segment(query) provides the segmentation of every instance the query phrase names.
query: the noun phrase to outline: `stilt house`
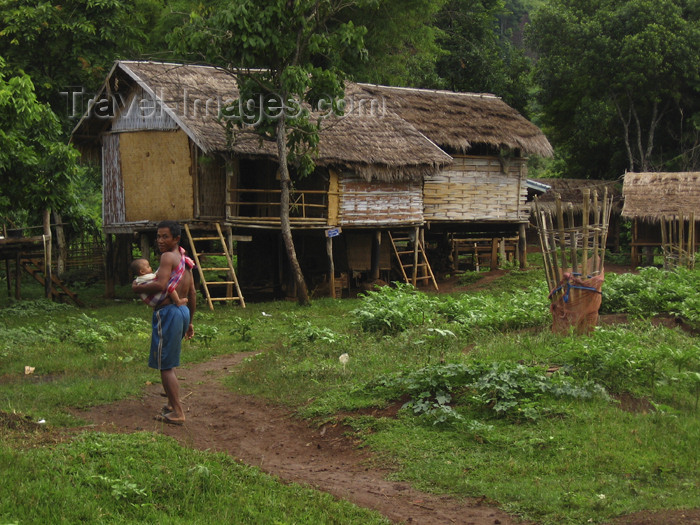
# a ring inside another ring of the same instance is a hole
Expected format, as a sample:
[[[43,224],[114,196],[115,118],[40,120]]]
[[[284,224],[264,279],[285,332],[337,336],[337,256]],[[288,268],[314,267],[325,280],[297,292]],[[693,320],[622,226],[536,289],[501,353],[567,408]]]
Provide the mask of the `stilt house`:
[[[416,281],[420,241],[426,228],[443,236],[453,232],[516,232],[527,220],[525,179],[527,154],[551,155],[551,148],[541,131],[495,96],[348,84],[346,94],[346,115],[324,117],[315,174],[295,182],[290,214],[300,264],[311,287],[329,273],[347,286],[356,278],[388,276],[392,268],[407,275],[392,231],[408,232],[413,252],[412,275]],[[228,242],[237,241],[238,277],[245,291],[270,290],[281,296],[289,281],[280,240],[279,185],[275,147],[250,133],[239,133],[232,142],[218,118],[220,110],[239,96],[233,77],[214,67],[147,62],[119,61],[73,132],[72,139],[86,160],[101,163],[103,178],[103,222],[109,249],[108,260],[119,264],[129,257],[134,236],[141,236],[143,249],[148,249],[158,221],[171,218],[203,230],[218,225],[227,235]]]
[[[679,221],[684,222],[685,239],[686,243],[688,232],[696,229],[700,220],[700,172],[658,172],[656,173],[627,173],[624,178],[623,189],[624,205],[621,216],[632,221],[631,260],[632,268],[641,265],[641,253],[646,252],[646,262],[651,265],[656,250],[661,248],[663,239],[662,232],[662,222]],[[692,238],[691,243],[693,253],[698,251],[697,238]],[[695,227],[691,229],[687,219],[694,216]]]

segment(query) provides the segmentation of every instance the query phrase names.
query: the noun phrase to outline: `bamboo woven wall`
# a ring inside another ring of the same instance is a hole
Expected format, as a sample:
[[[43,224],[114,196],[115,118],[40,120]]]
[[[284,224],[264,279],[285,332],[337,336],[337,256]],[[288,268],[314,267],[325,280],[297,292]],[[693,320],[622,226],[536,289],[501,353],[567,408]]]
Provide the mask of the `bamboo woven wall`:
[[[376,181],[368,182],[352,174],[345,173],[340,176],[339,187],[339,224],[343,226],[354,226],[375,225],[380,226],[419,223],[423,221],[421,188],[419,182],[384,182]]]
[[[190,171],[189,140],[184,131],[179,130],[175,132],[165,131],[148,131],[125,133],[119,135],[120,144],[121,172],[123,183],[126,221],[135,221],[146,220],[157,221],[169,219],[174,220],[184,220],[193,218],[193,183]]]
[[[426,221],[520,220],[527,218],[524,206],[528,194],[523,182],[527,173],[525,159],[511,159],[505,167],[496,157],[455,156],[453,165],[448,169],[426,179],[424,186],[424,213]],[[504,166],[507,172],[503,173]]]
[[[103,224],[106,226],[125,222],[124,188],[120,168],[119,142],[120,134],[107,134],[102,137],[103,161],[102,169],[103,177]]]

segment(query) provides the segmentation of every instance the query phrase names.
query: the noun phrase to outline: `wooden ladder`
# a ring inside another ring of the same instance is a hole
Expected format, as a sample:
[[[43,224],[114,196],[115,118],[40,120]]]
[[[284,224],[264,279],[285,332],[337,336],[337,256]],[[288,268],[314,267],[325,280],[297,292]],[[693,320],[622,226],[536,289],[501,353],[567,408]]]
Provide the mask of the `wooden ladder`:
[[[241,306],[245,309],[245,303],[233,265],[232,257],[229,251],[219,223],[215,223],[217,236],[193,237],[189,225],[185,224],[185,230],[189,241],[193,251],[193,255],[199,274],[209,308],[213,310],[213,301],[239,301]],[[223,252],[199,252],[195,244],[202,241],[220,241]],[[228,264],[226,267],[204,267],[203,264],[208,256],[225,256]],[[227,271],[230,280],[223,281],[217,280],[208,281],[204,272],[218,272],[220,271]],[[227,285],[226,297],[212,297],[210,291],[210,286],[221,286]],[[232,295],[234,287],[236,295]]]
[[[404,282],[409,283],[416,287],[418,281],[430,281],[437,292],[438,286],[425,252],[423,244],[419,238],[414,239],[408,232],[394,232],[388,231],[388,235],[392,245],[394,254],[400,268]],[[407,269],[411,269],[411,277],[408,276]],[[420,269],[422,275],[418,275]]]
[[[63,298],[69,298],[78,306],[84,306],[75,293],[73,292],[57,277],[52,272],[51,279],[51,287],[50,287],[52,299],[59,300]],[[19,260],[23,269],[44,287],[45,285],[45,279],[43,265],[43,261],[31,258],[23,258]]]

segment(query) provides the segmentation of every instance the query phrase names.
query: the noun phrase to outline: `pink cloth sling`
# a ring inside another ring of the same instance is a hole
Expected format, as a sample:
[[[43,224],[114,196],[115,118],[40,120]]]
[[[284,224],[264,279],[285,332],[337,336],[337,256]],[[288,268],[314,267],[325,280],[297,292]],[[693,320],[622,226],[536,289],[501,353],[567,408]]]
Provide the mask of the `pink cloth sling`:
[[[181,259],[178,265],[172,272],[166,290],[155,294],[150,295],[144,298],[144,302],[150,306],[157,306],[171,293],[176,290],[186,269],[190,269],[194,267],[194,261],[186,255],[185,249],[180,246],[178,246],[181,257]]]

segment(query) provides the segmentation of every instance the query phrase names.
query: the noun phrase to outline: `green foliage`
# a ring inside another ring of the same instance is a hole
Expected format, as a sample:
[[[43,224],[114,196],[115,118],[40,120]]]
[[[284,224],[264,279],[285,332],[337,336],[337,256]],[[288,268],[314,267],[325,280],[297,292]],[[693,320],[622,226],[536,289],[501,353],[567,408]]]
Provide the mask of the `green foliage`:
[[[95,330],[90,328],[83,328],[76,331],[73,338],[73,342],[87,352],[94,352],[104,348],[107,340],[106,337]]]
[[[680,338],[676,341],[661,328],[647,328],[641,332],[641,336],[634,334],[625,328],[598,328],[593,335],[581,341],[574,339],[564,339],[560,348],[559,361],[572,376],[599,382],[614,393],[631,392],[646,394],[654,394],[659,387],[675,382],[681,373],[700,371],[700,345],[696,342],[686,341]],[[646,325],[640,324],[640,328]]]
[[[219,334],[219,330],[217,326],[205,324],[198,324],[193,340],[199,342],[200,340],[205,347],[209,348],[212,342],[217,338]]]
[[[697,167],[698,158],[693,152],[697,146],[698,76],[700,69],[700,53],[696,44],[700,35],[700,13],[695,9],[688,9],[685,0],[551,0],[534,13],[528,32],[528,40],[539,56],[536,67],[537,99],[542,108],[547,134],[565,161],[568,176],[614,178],[624,171],[650,171],[652,167],[673,166],[673,170],[684,171]],[[672,133],[660,133],[661,129],[676,130]]]
[[[366,51],[366,60],[358,60],[351,57],[339,57],[336,62],[337,66],[357,81],[397,86],[431,87],[438,81],[435,68],[436,62],[442,52],[438,41],[442,32],[434,20],[446,0],[379,0],[372,2],[363,2],[347,11],[341,18],[346,21],[351,20],[355,27],[365,27],[364,44]]]
[[[75,197],[74,186],[81,170],[77,163],[78,153],[72,146],[64,144],[60,139],[61,129],[57,117],[48,107],[37,100],[31,79],[24,73],[12,75],[5,61],[0,56],[0,216],[21,210],[40,211],[46,208],[60,209],[73,204]]]
[[[51,301],[44,299],[37,299],[35,300],[26,300],[13,302],[10,306],[3,308],[3,313],[7,316],[22,318],[27,317],[32,317],[43,314],[69,311],[70,312],[75,312],[75,306],[65,303],[60,303]]]
[[[393,287],[386,286],[373,291],[366,292],[362,298],[361,306],[352,312],[356,319],[356,323],[365,331],[391,334],[406,330],[410,327],[422,325],[431,322],[434,315],[435,302],[425,294],[416,290],[412,285],[396,282]]]
[[[381,391],[389,391],[392,397],[410,396],[411,400],[404,405],[416,414],[424,414],[431,417],[434,423],[461,422],[466,421],[457,410],[457,406],[472,405],[492,417],[503,417],[516,421],[526,420],[533,421],[551,412],[542,401],[545,396],[589,399],[595,395],[606,397],[605,389],[593,383],[579,381],[562,374],[546,375],[540,367],[527,367],[519,364],[505,363],[481,364],[452,364],[431,366],[412,372],[381,378],[370,384],[368,388],[377,388]]]
[[[230,335],[237,335],[239,341],[244,342],[248,342],[252,340],[253,322],[249,319],[244,319],[239,317],[234,320],[234,327],[230,331]]]
[[[652,316],[660,312],[685,313],[691,322],[697,322],[697,298],[700,291],[700,272],[679,268],[671,272],[653,267],[641,268],[638,274],[627,273],[623,274],[607,274],[605,283],[603,287],[603,301],[599,312],[603,313],[624,312],[640,316]]]
[[[328,328],[324,327],[318,327],[313,325],[307,320],[302,329],[297,327],[289,339],[293,347],[302,347],[308,343],[317,344],[332,345],[337,343],[343,339],[342,336],[338,335]]]
[[[530,84],[530,61],[525,55],[523,50],[516,47],[511,40],[513,29],[517,29],[522,20],[516,19],[507,24],[507,18],[513,14],[512,1],[510,9],[503,0],[448,0],[437,17],[436,24],[442,31],[440,43],[445,53],[438,59],[436,70],[448,89],[459,91],[495,93],[520,112],[525,112],[528,104]]]
[[[32,78],[36,86],[39,99],[43,102],[49,102],[55,112],[68,117],[66,110],[72,103],[72,96],[61,96],[61,92],[71,87],[81,87],[89,91],[98,87],[115,59],[121,56],[133,59],[145,38],[144,29],[153,23],[150,19],[156,14],[154,7],[158,4],[151,0],[68,0],[59,4],[46,1],[28,0],[1,0],[0,5],[0,53],[15,72],[23,71]]]

